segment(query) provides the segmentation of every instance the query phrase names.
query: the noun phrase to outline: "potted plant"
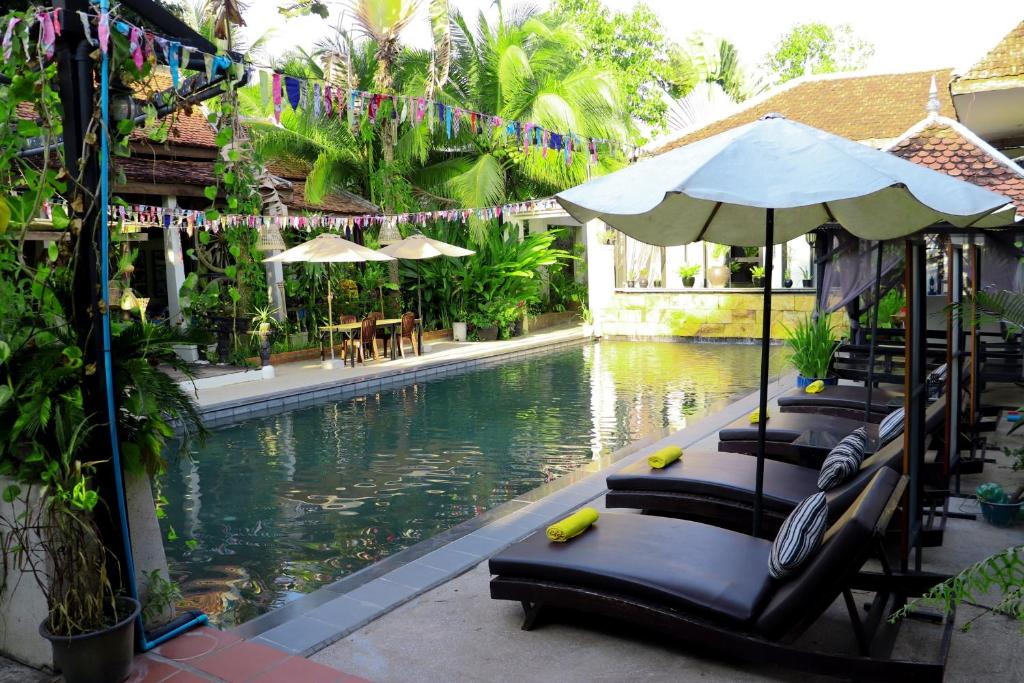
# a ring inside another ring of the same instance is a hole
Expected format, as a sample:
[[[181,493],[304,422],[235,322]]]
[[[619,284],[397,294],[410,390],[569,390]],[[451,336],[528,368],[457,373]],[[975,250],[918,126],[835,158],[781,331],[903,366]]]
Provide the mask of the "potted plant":
[[[807,268],[800,267],[802,279],[802,286],[805,288],[809,288],[813,287],[813,281]]]
[[[614,245],[616,237],[616,232],[613,230],[605,230],[600,235],[600,239],[604,245]]]
[[[482,311],[470,317],[470,322],[473,326],[477,340],[482,341],[493,341],[497,340],[499,333],[499,329],[498,325],[492,316]]]
[[[685,264],[679,268],[678,273],[682,280],[684,287],[691,288],[695,286],[696,278],[701,269],[700,264]]]
[[[976,496],[982,511],[984,519],[993,526],[1006,527],[1014,523],[1017,519],[1024,501],[1021,500],[1022,491],[1018,490],[1012,497],[1007,495],[1002,487],[996,483],[990,482],[979,485],[976,490]]]
[[[729,246],[721,244],[712,244],[711,256],[715,263],[707,268],[706,275],[709,286],[713,288],[720,288],[725,287],[730,277],[730,269],[726,262],[730,250]]]
[[[789,361],[798,371],[797,386],[802,389],[818,379],[829,385],[838,385],[838,376],[829,375],[830,365],[840,342],[835,336],[829,317],[825,313],[817,316],[808,315],[792,330],[783,326],[788,335],[786,343],[792,351]]]
[[[460,342],[464,342],[468,339],[467,320],[467,315],[464,309],[456,307],[452,311],[451,315],[452,321],[452,325],[453,341]]]
[[[765,275],[765,266],[757,265],[751,267],[750,271],[751,273],[753,286],[758,287],[763,287]]]
[[[260,346],[259,351],[262,367],[270,365],[271,350],[270,345],[270,339],[274,328],[278,327],[279,321],[274,317],[278,309],[268,306],[256,308],[250,324],[250,334],[258,338]]]
[[[640,270],[639,275],[638,284],[640,288],[647,288],[649,285],[649,281],[648,277],[649,271],[645,268]]]
[[[627,278],[626,284],[628,288],[633,288],[636,286],[636,282],[638,278],[638,274],[634,271],[631,271]]]
[[[783,275],[783,286],[786,288],[792,288],[794,283],[791,277],[790,270],[786,269]]]

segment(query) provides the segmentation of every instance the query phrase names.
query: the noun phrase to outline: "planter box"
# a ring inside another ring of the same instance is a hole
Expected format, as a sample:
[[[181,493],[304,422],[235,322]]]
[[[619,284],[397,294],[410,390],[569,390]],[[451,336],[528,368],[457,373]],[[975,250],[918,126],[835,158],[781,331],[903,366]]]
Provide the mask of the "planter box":
[[[199,359],[198,347],[194,344],[189,345],[175,345],[172,347],[176,354],[185,361],[189,363],[196,363]]]
[[[568,310],[560,312],[550,312],[542,314],[538,316],[529,316],[525,319],[524,328],[524,332],[533,332],[570,323],[578,319],[579,315],[576,311]]]
[[[271,365],[296,362],[315,359],[320,360],[320,352],[319,348],[310,348],[293,351],[271,354],[270,361]],[[336,358],[341,358],[344,352],[344,346],[339,344],[335,344],[335,354]],[[258,366],[260,362],[259,356],[245,359],[246,361]],[[327,345],[324,350],[325,357],[330,358],[330,349]]]
[[[427,331],[423,333],[423,342],[440,341],[451,341],[453,338],[453,331],[450,329],[443,329],[441,330],[437,330]]]

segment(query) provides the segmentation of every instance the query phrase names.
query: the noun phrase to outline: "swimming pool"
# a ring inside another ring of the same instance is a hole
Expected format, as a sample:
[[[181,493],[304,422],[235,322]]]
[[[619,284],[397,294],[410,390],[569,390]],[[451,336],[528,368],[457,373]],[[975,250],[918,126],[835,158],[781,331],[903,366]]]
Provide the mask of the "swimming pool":
[[[165,543],[173,577],[180,583],[188,604],[202,609],[222,626],[241,623],[420,541],[665,427],[676,429],[756,387],[760,357],[757,345],[603,341],[397,388],[252,419],[214,430],[203,448],[170,466],[163,490],[171,502],[163,522],[165,534],[173,527],[177,540]],[[786,349],[772,347],[772,373],[779,371]]]

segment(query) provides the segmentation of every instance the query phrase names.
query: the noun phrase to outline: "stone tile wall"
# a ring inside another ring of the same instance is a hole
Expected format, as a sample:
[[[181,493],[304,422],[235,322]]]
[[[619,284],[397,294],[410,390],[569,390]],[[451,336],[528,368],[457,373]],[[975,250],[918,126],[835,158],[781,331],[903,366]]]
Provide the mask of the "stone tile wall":
[[[719,290],[695,292],[666,292],[618,291],[612,296],[608,305],[597,313],[602,335],[630,337],[682,337],[758,339],[762,332],[762,294],[750,291],[732,292]],[[772,293],[772,339],[784,339],[788,336],[784,328],[792,328],[813,310],[815,299],[813,291],[789,293],[781,291]],[[833,322],[842,334],[848,329],[845,313],[833,313]]]

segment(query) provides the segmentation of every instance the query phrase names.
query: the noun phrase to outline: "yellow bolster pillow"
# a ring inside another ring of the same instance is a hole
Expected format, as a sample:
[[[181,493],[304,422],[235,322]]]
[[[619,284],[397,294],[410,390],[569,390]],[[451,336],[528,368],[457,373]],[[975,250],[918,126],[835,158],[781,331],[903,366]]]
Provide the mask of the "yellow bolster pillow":
[[[823,381],[819,379],[814,381],[805,387],[805,392],[809,394],[816,394],[824,391],[825,385]]]
[[[683,451],[679,446],[671,445],[663,448],[650,455],[647,459],[650,466],[658,469],[663,468],[682,457]]]
[[[593,507],[585,507],[547,528],[546,533],[549,540],[556,542],[564,542],[584,532],[597,521],[599,514]]]
[[[751,413],[749,417],[750,424],[758,424],[760,419],[760,409],[758,408]],[[766,411],[765,418],[766,422],[770,417],[770,413]]]

